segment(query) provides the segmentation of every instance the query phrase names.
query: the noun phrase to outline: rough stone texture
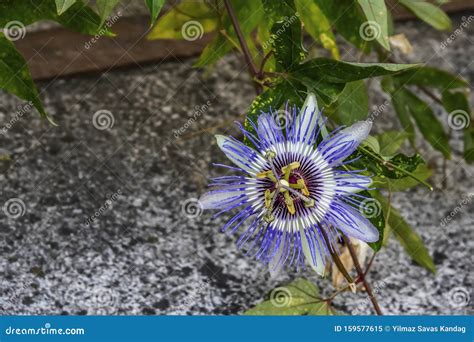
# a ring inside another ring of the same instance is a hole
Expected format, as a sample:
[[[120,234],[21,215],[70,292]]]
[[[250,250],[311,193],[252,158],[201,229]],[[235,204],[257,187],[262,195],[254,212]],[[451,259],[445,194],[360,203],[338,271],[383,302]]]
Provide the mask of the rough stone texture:
[[[54,80],[40,85],[47,110],[60,125],[57,129],[38,119],[36,112],[14,114],[21,102],[10,95],[0,94],[0,119],[3,125],[13,120],[13,127],[0,137],[1,154],[9,153],[13,161],[1,177],[1,204],[12,198],[20,198],[25,204],[24,215],[16,219],[0,214],[0,290],[1,308],[5,314],[236,314],[256,303],[271,289],[299,275],[286,273],[272,280],[263,267],[237,250],[233,238],[217,232],[226,218],[211,220],[211,214],[193,211],[193,200],[202,193],[208,178],[218,172],[210,163],[224,161],[223,154],[218,151],[211,133],[236,133],[229,123],[239,119],[254,95],[252,87],[238,57],[227,57],[210,73],[190,69],[193,61],[175,60],[143,69],[117,70],[96,76]],[[473,203],[465,204],[447,227],[441,227],[440,220],[451,212],[466,195],[474,192],[473,176],[474,168],[465,164],[459,156],[460,144],[459,134],[455,131],[452,141],[456,154],[447,164],[445,189],[440,189],[443,178],[441,156],[422,144],[421,149],[436,173],[431,181],[438,189],[430,193],[422,187],[393,195],[394,204],[425,241],[438,269],[436,276],[415,265],[393,238],[377,257],[369,277],[377,287],[380,305],[387,314],[472,314],[472,303],[460,297],[472,297]],[[473,29],[471,24],[443,51],[439,47],[447,36],[414,21],[398,24],[398,30],[407,34],[416,48],[409,61],[425,61],[461,74],[472,82]],[[356,295],[346,294],[336,299],[334,307],[345,312],[371,313],[364,293]],[[111,111],[114,121],[113,127],[99,131],[92,123],[94,113],[100,110]],[[393,127],[394,115],[390,108],[374,122],[377,130]],[[380,105],[385,99],[374,81],[371,96],[374,104]],[[329,283],[311,276],[330,293]],[[209,101],[208,110],[196,111],[195,106],[204,106]],[[454,18],[454,26],[458,27],[462,19],[460,15]],[[442,121],[447,121],[441,109],[437,108]],[[87,222],[97,212],[98,218]],[[344,59],[352,59],[347,51]]]

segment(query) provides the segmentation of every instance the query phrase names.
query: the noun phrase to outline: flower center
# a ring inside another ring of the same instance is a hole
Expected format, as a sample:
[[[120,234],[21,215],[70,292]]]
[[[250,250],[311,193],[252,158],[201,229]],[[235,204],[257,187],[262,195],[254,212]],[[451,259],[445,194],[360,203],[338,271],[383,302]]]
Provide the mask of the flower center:
[[[296,170],[300,167],[300,163],[297,161],[291,163],[281,168],[281,173],[278,172],[274,164],[275,152],[269,151],[266,155],[272,169],[261,172],[256,175],[258,179],[268,179],[273,182],[273,186],[265,191],[264,198],[266,211],[264,218],[268,223],[274,220],[274,216],[272,213],[274,205],[277,199],[282,197],[282,199],[290,215],[294,215],[296,212],[294,200],[301,199],[304,203],[305,207],[311,207],[315,205],[314,200],[308,197],[310,194],[305,181]]]

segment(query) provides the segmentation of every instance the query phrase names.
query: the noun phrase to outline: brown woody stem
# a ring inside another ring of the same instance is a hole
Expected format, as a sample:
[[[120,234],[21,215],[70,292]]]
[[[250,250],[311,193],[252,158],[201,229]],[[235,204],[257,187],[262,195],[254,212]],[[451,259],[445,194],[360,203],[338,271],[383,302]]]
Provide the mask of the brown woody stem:
[[[250,51],[247,44],[240,27],[239,23],[232,5],[229,0],[224,0],[225,7],[228,13],[238,39],[248,68],[252,78],[256,78],[259,74],[256,65],[255,65],[251,56]],[[256,87],[257,94],[260,94],[262,90],[261,84],[257,82]]]
[[[343,275],[348,282],[352,288],[355,283],[354,281],[345,268],[336,251],[334,251],[334,250],[329,242],[328,236],[322,227],[320,227],[321,234],[328,249],[335,264],[339,270]]]
[[[351,256],[353,260],[354,265],[358,274],[358,277],[362,283],[371,301],[375,311],[379,315],[383,315],[377,300],[373,292],[371,287],[365,278],[365,275],[360,264],[356,253],[353,246],[347,237],[343,236],[344,241],[349,250]]]

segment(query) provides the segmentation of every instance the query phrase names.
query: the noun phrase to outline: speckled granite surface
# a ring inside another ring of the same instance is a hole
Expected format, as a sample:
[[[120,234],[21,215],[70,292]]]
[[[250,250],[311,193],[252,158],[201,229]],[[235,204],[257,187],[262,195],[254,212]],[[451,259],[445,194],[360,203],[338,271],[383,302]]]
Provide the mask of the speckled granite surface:
[[[109,72],[98,77],[80,77],[43,83],[41,89],[47,110],[61,126],[54,128],[39,120],[35,112],[22,114],[5,135],[0,135],[0,147],[14,159],[6,174],[0,176],[1,205],[11,198],[20,198],[25,206],[24,215],[14,219],[0,213],[0,308],[3,314],[235,314],[256,303],[272,288],[296,276],[288,273],[272,280],[263,267],[241,254],[234,245],[234,238],[217,233],[225,218],[212,221],[209,215],[193,211],[193,201],[203,190],[209,176],[217,174],[209,163],[225,160],[216,147],[211,133],[236,132],[229,124],[240,117],[253,96],[253,89],[239,59],[229,56],[210,73],[189,69],[193,62],[177,60],[147,67]],[[446,189],[439,189],[443,179],[440,156],[422,145],[423,152],[438,174],[431,181],[439,188],[431,193],[421,187],[394,195],[394,203],[425,241],[438,269],[436,276],[415,265],[393,238],[376,260],[369,278],[379,287],[379,302],[386,314],[472,314],[474,202],[468,202],[447,227],[441,227],[440,220],[451,212],[467,194],[474,193],[474,168],[465,164],[457,154],[447,164]],[[438,47],[448,37],[416,22],[399,23],[399,30],[407,33],[417,49],[408,59],[414,61],[423,60],[461,74],[470,81],[474,79],[472,60],[474,52],[472,23],[445,50]],[[333,305],[345,312],[371,313],[370,307],[362,294],[340,296]],[[4,125],[14,119],[18,100],[2,93],[0,97],[0,122]],[[114,122],[111,128],[99,130],[92,124],[94,112],[105,109],[112,113]],[[375,122],[376,130],[392,127],[393,114],[390,110]],[[385,100],[374,81],[371,97],[376,105]],[[455,134],[452,140],[456,151],[460,150],[459,136]],[[460,14],[454,18],[454,27],[459,26],[462,19]],[[326,282],[314,279],[320,284],[331,290]]]

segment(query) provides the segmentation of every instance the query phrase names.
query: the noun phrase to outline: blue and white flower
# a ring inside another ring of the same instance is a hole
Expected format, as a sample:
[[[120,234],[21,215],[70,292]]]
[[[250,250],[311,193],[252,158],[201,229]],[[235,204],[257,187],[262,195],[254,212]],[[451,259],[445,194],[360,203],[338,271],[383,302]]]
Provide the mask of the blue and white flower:
[[[256,124],[251,122],[256,134],[251,133],[240,125],[243,134],[256,146],[256,150],[231,137],[216,136],[218,145],[235,166],[221,165],[244,174],[236,176],[214,177],[211,190],[201,197],[200,202],[203,209],[220,209],[216,216],[234,209],[239,210],[223,227],[223,232],[232,233],[242,230],[237,245],[241,248],[245,246],[248,252],[269,265],[272,271],[286,265],[304,268],[307,264],[319,274],[324,274],[325,266],[330,252],[337,252],[337,242],[341,234],[367,242],[376,242],[379,237],[377,229],[356,209],[365,198],[356,192],[368,189],[372,180],[359,172],[342,167],[352,161],[345,161],[367,137],[372,124],[366,121],[358,122],[347,128],[340,128],[327,135],[324,128],[325,120],[318,110],[315,94],[309,94],[300,113],[296,115],[296,108],[291,111],[290,122],[284,131],[275,120],[274,113],[261,113]],[[322,129],[326,135],[319,139]]]

